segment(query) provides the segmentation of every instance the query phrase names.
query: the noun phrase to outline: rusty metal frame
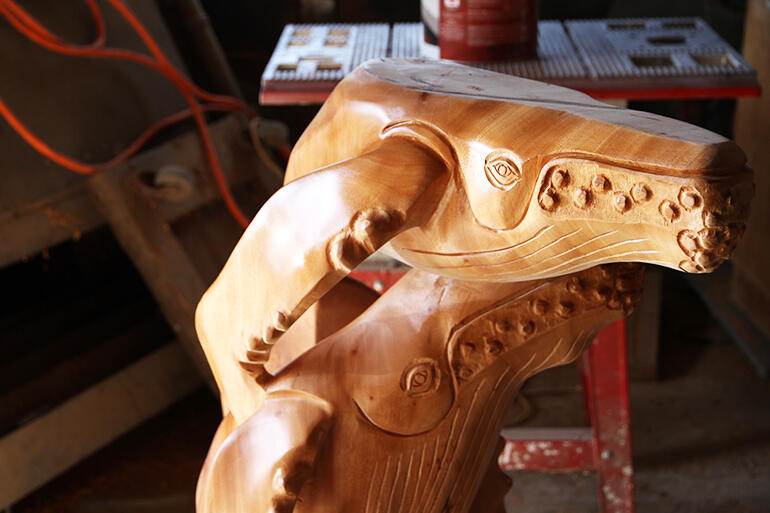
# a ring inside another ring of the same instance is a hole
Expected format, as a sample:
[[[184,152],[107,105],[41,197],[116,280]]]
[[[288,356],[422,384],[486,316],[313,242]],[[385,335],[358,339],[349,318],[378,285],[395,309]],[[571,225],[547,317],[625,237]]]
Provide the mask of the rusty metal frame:
[[[190,132],[155,149],[141,154],[126,163],[89,178],[86,183],[88,194],[150,289],[166,319],[198,370],[213,391],[216,386],[196,335],[194,323],[195,308],[206,287],[206,281],[172,228],[173,221],[201,206],[217,199],[219,195],[208,173],[197,136]],[[255,172],[260,169],[257,157],[243,135],[243,125],[235,116],[229,116],[212,125],[211,132],[215,147],[229,182],[234,186],[259,177]],[[181,198],[174,194],[170,196],[148,184],[147,176],[168,164],[174,164],[189,173],[189,194]],[[278,184],[267,184],[265,188],[274,187]]]

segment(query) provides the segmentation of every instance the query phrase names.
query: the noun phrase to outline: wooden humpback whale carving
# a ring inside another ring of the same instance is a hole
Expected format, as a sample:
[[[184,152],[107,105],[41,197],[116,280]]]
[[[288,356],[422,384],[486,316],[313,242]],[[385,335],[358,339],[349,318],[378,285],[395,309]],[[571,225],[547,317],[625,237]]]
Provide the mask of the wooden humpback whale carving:
[[[695,273],[711,271],[730,254],[745,225],[754,185],[743,153],[735,144],[706,130],[655,115],[607,106],[575,91],[448,63],[393,59],[367,62],[342,81],[293,149],[285,184],[260,210],[197,308],[196,328],[220,389],[224,417],[198,485],[198,512],[467,512],[492,455],[500,422],[498,411],[532,372],[574,359],[600,327],[628,311],[638,294],[638,269],[621,262],[653,263]],[[366,257],[381,248],[418,269],[356,319],[316,344],[308,334],[280,336]],[[280,371],[271,357],[282,354]]]
[[[223,424],[210,451],[199,482],[198,512],[428,513],[467,512],[489,463],[494,460],[504,412],[522,383],[536,372],[576,360],[602,327],[626,314],[640,294],[642,266],[638,264],[608,264],[562,277],[524,282],[496,283],[457,281],[414,269],[354,321],[303,353],[264,384],[266,395],[249,419],[237,426],[230,416]]]

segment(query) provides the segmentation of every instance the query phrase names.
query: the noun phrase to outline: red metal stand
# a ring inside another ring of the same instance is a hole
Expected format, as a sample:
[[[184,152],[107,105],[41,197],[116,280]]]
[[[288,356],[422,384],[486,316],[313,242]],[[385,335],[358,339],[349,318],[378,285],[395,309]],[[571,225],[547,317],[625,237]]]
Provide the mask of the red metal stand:
[[[601,331],[580,361],[584,397],[591,428],[514,430],[525,436],[509,437],[498,461],[503,470],[595,471],[597,476],[600,512],[605,513],[634,513],[633,493],[634,489],[630,425],[626,345],[626,320],[619,320]],[[351,276],[381,293],[394,284],[405,273],[389,271],[355,271]]]
[[[599,490],[600,511],[610,513],[630,513],[634,511],[633,495],[634,487],[631,442],[629,397],[627,367],[626,324],[624,319],[607,327],[600,333],[582,359],[583,389],[593,434],[593,455]]]
[[[365,271],[353,271],[349,276],[363,283],[381,294],[383,293],[398,281],[407,272],[402,270],[367,270]]]
[[[597,476],[600,511],[604,513],[634,513],[633,493],[634,489],[630,431],[630,423],[626,350],[626,320],[620,320],[605,328],[596,338],[580,362],[583,384],[584,397],[591,427],[586,429],[548,430],[527,430],[522,432],[530,437],[509,438],[499,461],[503,470],[595,471]]]

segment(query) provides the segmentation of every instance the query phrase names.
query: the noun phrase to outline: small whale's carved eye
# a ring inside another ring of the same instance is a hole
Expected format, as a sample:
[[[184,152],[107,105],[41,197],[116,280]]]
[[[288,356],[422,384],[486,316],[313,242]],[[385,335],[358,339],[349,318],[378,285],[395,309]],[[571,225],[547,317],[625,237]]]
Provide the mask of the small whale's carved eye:
[[[499,190],[506,191],[512,188],[521,178],[521,172],[516,162],[514,154],[507,150],[496,150],[487,155],[485,162],[485,173],[490,184]]]
[[[401,388],[411,397],[423,395],[434,391],[438,388],[440,381],[440,370],[434,360],[427,358],[414,360],[404,371],[401,380]]]

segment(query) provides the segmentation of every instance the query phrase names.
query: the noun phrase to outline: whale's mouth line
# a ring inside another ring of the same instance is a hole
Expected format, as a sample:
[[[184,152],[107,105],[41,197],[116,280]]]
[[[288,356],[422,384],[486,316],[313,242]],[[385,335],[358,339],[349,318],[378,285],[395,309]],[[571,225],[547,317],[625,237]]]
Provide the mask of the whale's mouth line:
[[[619,241],[612,239],[620,233],[616,230],[604,232],[584,240],[575,240],[582,230],[579,228],[534,248],[525,254],[515,256],[499,262],[465,262],[461,264],[430,266],[434,269],[445,270],[478,268],[487,270],[494,277],[503,276],[507,274],[506,268],[515,263],[520,263],[524,266],[518,270],[526,270],[555,260],[566,259],[554,263],[545,269],[568,267],[577,261],[583,261],[603,252],[629,245],[634,246],[650,242],[647,238],[624,239]],[[541,229],[536,235],[519,244],[510,247],[510,249],[517,249],[536,241],[536,237],[540,238],[547,230]],[[559,244],[571,240],[575,242],[568,247],[553,254],[549,254],[548,250]],[[584,254],[574,255],[577,251],[600,242],[604,244]],[[641,254],[652,255],[659,254],[661,251],[642,251],[637,247],[635,251]],[[544,256],[536,262],[531,262],[532,258],[543,253],[546,252]],[[444,255],[435,252],[431,255],[438,257],[456,255]],[[554,226],[550,224],[549,229]],[[609,241],[604,242],[609,237]]]
[[[528,239],[509,246],[487,250],[456,252],[443,252],[419,249],[417,248],[403,248],[403,250],[418,254],[451,257],[460,257],[482,255],[488,255],[516,249],[536,240],[549,231],[554,228],[554,225],[548,225],[538,230],[533,236]]]

